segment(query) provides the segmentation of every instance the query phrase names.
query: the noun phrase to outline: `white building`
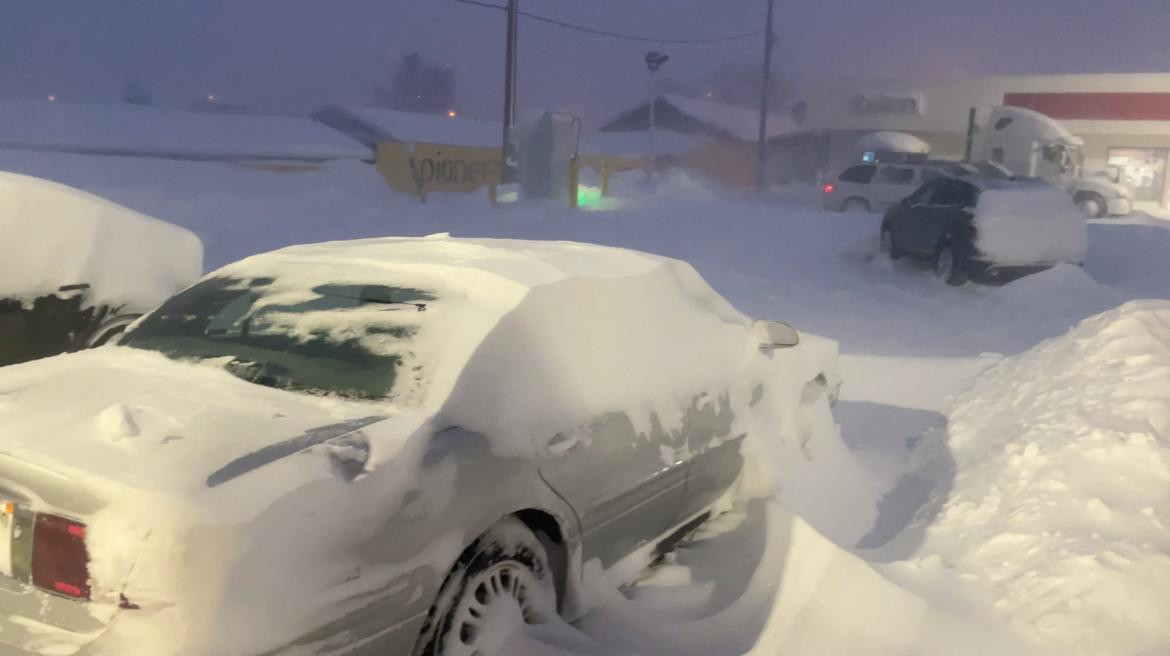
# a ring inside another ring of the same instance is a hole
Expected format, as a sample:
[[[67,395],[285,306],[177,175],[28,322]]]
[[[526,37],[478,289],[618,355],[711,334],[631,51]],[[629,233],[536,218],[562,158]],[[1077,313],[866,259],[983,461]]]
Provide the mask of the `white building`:
[[[931,145],[931,157],[960,160],[965,154],[969,110],[1005,104],[1033,109],[1060,121],[1068,130],[1085,141],[1086,171],[1115,166],[1120,172],[1120,182],[1130,188],[1136,200],[1170,205],[1166,172],[1170,141],[1170,74],[1097,74],[1083,75],[991,77],[941,82],[919,82],[904,80],[842,80],[820,83],[806,92],[794,112],[803,119],[802,128],[828,136],[826,163],[828,170],[839,170],[857,159],[856,140],[873,131],[899,131],[916,135]]]

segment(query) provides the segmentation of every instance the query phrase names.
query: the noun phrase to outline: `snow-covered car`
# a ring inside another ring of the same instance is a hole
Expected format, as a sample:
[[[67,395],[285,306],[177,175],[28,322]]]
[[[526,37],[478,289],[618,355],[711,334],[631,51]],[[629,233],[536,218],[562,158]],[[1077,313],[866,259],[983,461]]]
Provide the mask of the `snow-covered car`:
[[[1081,264],[1086,254],[1087,232],[1085,217],[1067,194],[1043,181],[1032,179],[1006,180],[969,176],[962,178],[944,178],[928,183],[885,213],[880,229],[880,250],[894,259],[907,256],[931,263],[940,278],[953,286],[969,281],[1003,284],[1061,263]]]
[[[193,233],[67,186],[37,178],[0,171],[0,297],[0,366],[103,344],[122,331],[132,321],[202,275],[202,243]]]
[[[509,633],[526,624],[579,616],[589,608],[591,575],[652,556],[724,498],[744,467],[740,444],[750,434],[805,444],[826,414],[840,384],[834,342],[798,333],[783,323],[749,320],[720,296],[685,262],[631,251],[574,243],[433,238],[379,239],[292,247],[246,259],[210,274],[135,323],[115,345],[17,365],[0,371],[0,650],[4,654],[72,653],[119,656],[258,656],[262,654],[497,655]]]

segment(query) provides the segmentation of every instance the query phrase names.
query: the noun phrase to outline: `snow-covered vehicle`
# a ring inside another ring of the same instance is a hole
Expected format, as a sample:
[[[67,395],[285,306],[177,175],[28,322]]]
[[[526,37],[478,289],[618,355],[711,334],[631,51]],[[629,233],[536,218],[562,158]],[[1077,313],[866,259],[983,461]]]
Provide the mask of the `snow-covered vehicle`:
[[[813,436],[839,385],[834,342],[798,334],[784,323],[749,320],[709,287],[687,263],[632,251],[574,243],[433,238],[379,239],[292,247],[240,261],[210,274],[135,323],[114,346],[25,363],[0,370],[0,536],[0,654],[62,653],[125,656],[258,656],[262,654],[491,655],[522,624],[578,617],[589,608],[590,575],[645,557],[697,522],[726,495],[744,467],[739,445],[748,434]]]
[[[1128,189],[1105,176],[1084,171],[1084,141],[1066,130],[1060,123],[1045,115],[1026,108],[999,106],[990,109],[988,122],[976,132],[972,159],[1004,165],[1018,176],[1042,178],[1072,195],[1076,204],[1088,215],[1096,218],[1129,214],[1133,208],[1132,195]]]
[[[71,187],[29,176],[0,172],[0,295],[0,366],[103,344],[122,331],[133,320],[202,275],[202,244],[194,234],[180,227],[159,221]]]
[[[880,229],[880,249],[894,259],[909,256],[931,263],[939,276],[949,284],[958,285],[968,280],[987,283],[1005,283],[1062,263],[1081,263],[1086,253],[1087,231],[1085,217],[1062,191],[1038,179],[1006,180],[969,176],[961,178],[944,178],[926,184],[885,214]]]

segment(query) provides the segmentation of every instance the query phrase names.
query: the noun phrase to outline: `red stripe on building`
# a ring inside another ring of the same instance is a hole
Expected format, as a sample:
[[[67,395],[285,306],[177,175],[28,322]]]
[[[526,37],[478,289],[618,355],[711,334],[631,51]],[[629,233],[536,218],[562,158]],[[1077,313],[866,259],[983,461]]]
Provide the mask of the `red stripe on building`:
[[[1004,105],[1031,109],[1056,119],[1073,120],[1135,120],[1170,121],[1170,93],[1094,93],[1070,92],[1066,93],[1007,93],[1004,97]]]

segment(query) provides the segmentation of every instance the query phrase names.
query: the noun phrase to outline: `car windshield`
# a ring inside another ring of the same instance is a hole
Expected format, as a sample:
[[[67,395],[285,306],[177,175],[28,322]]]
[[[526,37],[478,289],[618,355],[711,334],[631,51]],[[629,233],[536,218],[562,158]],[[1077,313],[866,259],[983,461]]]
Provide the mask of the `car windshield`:
[[[124,336],[122,345],[157,351],[177,360],[218,361],[231,374],[255,384],[305,393],[363,399],[384,399],[399,396],[403,386],[418,384],[421,374],[407,363],[411,345],[422,326],[426,308],[436,297],[423,290],[380,285],[326,284],[309,287],[282,285],[275,278],[218,276],[207,279],[166,301]],[[409,377],[401,374],[411,368]]]

